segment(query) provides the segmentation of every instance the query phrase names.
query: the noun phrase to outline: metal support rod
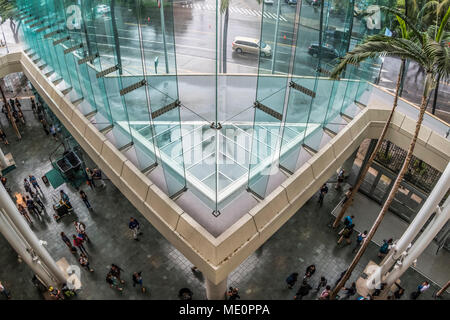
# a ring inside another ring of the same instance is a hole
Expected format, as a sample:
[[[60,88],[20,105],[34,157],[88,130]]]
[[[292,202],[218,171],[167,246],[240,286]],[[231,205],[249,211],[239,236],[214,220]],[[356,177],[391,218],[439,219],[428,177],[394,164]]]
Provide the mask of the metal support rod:
[[[168,57],[166,39],[165,30],[165,26],[164,7],[164,0],[160,0],[160,8],[161,24],[163,40],[164,51],[165,59],[166,74],[169,74],[169,64]]]
[[[272,60],[271,73],[274,74],[275,70],[275,65],[277,52],[278,40],[278,35],[280,16],[281,8],[281,4],[282,0],[278,0],[277,13],[276,17],[277,17],[275,28],[274,41],[274,48],[272,56]],[[265,7],[264,4],[263,7]]]

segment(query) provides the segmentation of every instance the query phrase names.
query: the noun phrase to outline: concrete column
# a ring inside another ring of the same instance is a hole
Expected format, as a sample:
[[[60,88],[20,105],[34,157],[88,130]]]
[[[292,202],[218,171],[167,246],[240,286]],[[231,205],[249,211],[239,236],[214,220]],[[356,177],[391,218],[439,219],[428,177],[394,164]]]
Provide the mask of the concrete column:
[[[393,270],[388,274],[385,281],[388,288],[406,271],[421,254],[433,240],[437,234],[447,222],[450,218],[450,197],[445,202],[443,208],[439,208],[436,212],[435,216],[420,236],[414,243],[401,263],[397,263]],[[447,187],[448,190],[448,184]]]
[[[433,213],[436,211],[440,202],[446,194],[450,185],[450,164],[448,164],[445,170],[420,210],[400,239],[396,243],[389,254],[384,260],[381,266],[381,274],[385,274],[395,263],[406,249],[411,242],[415,239],[417,235]]]
[[[226,278],[218,284],[215,284],[207,278],[206,279],[206,291],[207,299],[210,300],[226,300],[227,284],[227,278]]]
[[[41,262],[49,271],[57,283],[65,283],[66,281],[65,275],[44,247],[40,244],[39,240],[30,228],[24,218],[20,214],[15,204],[12,200],[2,184],[0,184],[0,208],[4,209],[5,214],[8,216],[17,229],[39,258]]]
[[[5,238],[20,257],[22,261],[23,261],[32,269],[33,273],[37,275],[47,286],[55,285],[55,281],[51,278],[42,265],[35,260],[33,260],[30,254],[27,250],[26,244],[22,241],[20,237],[15,231],[13,226],[11,226],[8,220],[5,216],[6,215],[3,210],[0,210],[0,232]]]
[[[0,165],[2,169],[4,169],[8,167],[8,162],[3,152],[0,147]]]

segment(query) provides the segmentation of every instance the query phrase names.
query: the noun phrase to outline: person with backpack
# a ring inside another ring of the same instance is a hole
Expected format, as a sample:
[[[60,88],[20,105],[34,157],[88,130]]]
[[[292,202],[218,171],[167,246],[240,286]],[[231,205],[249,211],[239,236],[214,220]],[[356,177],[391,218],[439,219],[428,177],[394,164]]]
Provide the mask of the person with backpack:
[[[391,239],[387,240],[383,240],[383,243],[379,250],[378,257],[380,258],[384,258],[388,253],[391,248],[393,241],[392,237]]]
[[[346,239],[347,244],[350,244],[351,242],[351,236],[353,232],[354,226],[356,225],[352,224],[350,225],[345,227],[342,232],[341,235],[341,236],[337,242],[337,244],[340,244],[344,238],[345,239]]]
[[[73,245],[77,248],[83,253],[87,255],[89,254],[87,252],[83,245],[84,239],[75,235],[72,235],[73,239]]]
[[[142,234],[142,232],[140,232],[140,225],[136,218],[130,217],[129,228],[132,231],[133,237],[135,241],[139,241],[138,236]]]
[[[291,274],[286,278],[286,282],[287,284],[289,289],[292,289],[296,282],[297,282],[298,276],[299,274],[296,272],[295,272]]]
[[[79,221],[75,221],[74,224],[77,234],[78,232],[78,237],[82,238],[84,242],[85,241],[90,242],[90,240],[86,232],[86,225],[82,222]]]
[[[2,283],[0,280],[0,293],[3,294],[9,301],[12,298],[10,293]]]
[[[353,224],[353,219],[356,217],[352,215],[350,216],[346,216],[344,219],[344,226],[348,226],[352,224]]]
[[[356,245],[352,251],[353,254],[361,245],[366,238],[367,236],[368,231],[366,230],[363,232],[358,234],[356,241]]]
[[[37,193],[38,189],[42,194],[42,190],[37,181],[36,177],[33,175],[29,175],[29,180],[36,191]]]
[[[349,288],[345,288],[343,289],[345,293],[344,293],[345,295],[339,300],[346,300],[350,298],[352,296],[357,292],[356,287],[356,285],[354,281]]]
[[[351,186],[346,192],[342,201],[341,206],[345,206],[343,205],[347,202],[351,195],[353,189]]]
[[[299,288],[295,296],[294,295],[294,300],[302,300],[304,296],[308,295],[310,290],[313,288],[308,284],[306,279],[304,279],[301,286]]]

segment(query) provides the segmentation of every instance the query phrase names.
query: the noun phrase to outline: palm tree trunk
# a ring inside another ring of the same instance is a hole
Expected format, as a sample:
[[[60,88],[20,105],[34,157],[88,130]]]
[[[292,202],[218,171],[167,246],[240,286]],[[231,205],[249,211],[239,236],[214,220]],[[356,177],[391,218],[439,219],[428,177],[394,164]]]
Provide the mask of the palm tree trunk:
[[[396,87],[396,91],[392,108],[391,112],[386,122],[382,132],[379,138],[376,146],[365,166],[362,171],[358,180],[352,191],[348,200],[344,204],[341,210],[337,216],[333,224],[333,228],[336,228],[339,224],[346,211],[349,207],[353,200],[354,196],[358,191],[363,182],[366,175],[381,147],[383,141],[388,129],[398,102],[399,91],[402,77],[405,65],[405,61],[403,58],[402,61],[399,73]]]
[[[370,243],[373,237],[389,208],[399,188],[405,174],[409,166],[413,153],[425,112],[427,97],[431,87],[432,77],[432,73],[427,73],[425,81],[424,90],[421,103],[419,115],[416,124],[415,132],[410,144],[407,155],[399,174],[396,179],[387,199],[367,236],[344,276],[335,287],[330,295],[330,299],[334,299],[337,294],[351,275],[354,269]]]
[[[21,139],[21,135],[18,129],[16,124],[15,119],[12,114],[10,105],[9,104],[7,100],[0,82],[0,92],[2,96],[7,112],[8,117],[14,129],[19,140]],[[3,80],[2,82],[4,82]]]
[[[229,13],[229,9],[227,6],[225,13],[224,23],[223,32],[223,38],[222,42],[223,52],[223,62],[222,66],[223,73],[227,73],[227,33],[228,29]]]

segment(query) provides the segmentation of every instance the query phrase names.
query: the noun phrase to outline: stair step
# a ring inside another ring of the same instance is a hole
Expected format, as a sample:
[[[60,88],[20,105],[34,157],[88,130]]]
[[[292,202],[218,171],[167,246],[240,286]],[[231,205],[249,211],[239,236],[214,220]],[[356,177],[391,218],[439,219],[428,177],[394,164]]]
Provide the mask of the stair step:
[[[123,146],[118,150],[121,152],[125,152],[132,147],[134,143],[132,141]]]
[[[43,64],[39,66],[38,66],[40,70],[46,69],[45,68],[49,65],[47,64],[43,63],[45,64]]]
[[[95,115],[97,112],[95,109],[94,111],[92,111],[84,115],[86,118],[89,118]]]
[[[112,124],[100,130],[100,133],[105,134],[112,130],[114,126]]]

